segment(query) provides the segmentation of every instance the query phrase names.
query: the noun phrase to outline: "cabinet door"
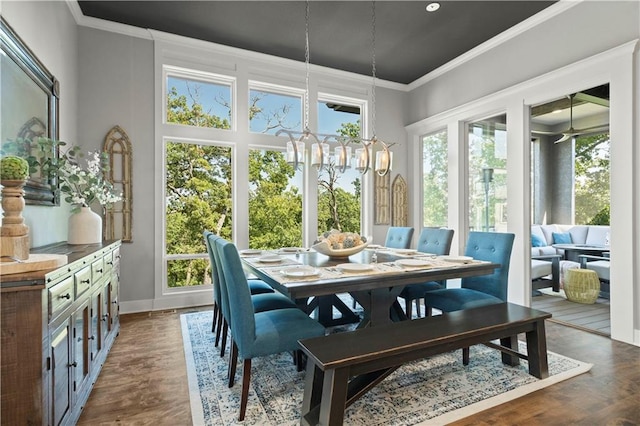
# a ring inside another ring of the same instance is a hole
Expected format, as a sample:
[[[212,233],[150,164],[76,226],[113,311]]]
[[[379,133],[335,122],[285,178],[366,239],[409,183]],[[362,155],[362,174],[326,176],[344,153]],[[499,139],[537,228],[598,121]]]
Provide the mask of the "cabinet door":
[[[111,294],[110,287],[111,289],[110,281],[106,281],[102,288],[101,297],[101,342],[103,346],[108,334],[111,329],[111,322],[110,311],[111,307],[110,298]]]
[[[76,395],[84,385],[85,381],[89,375],[90,361],[90,330],[91,326],[90,321],[90,311],[89,300],[86,300],[72,315],[72,339],[73,343],[72,358],[73,362],[71,362],[73,375],[73,401],[76,402]]]
[[[102,308],[102,295],[101,290],[93,294],[91,298],[91,326],[89,339],[90,341],[90,362],[92,363],[97,359],[98,353],[103,345],[100,340],[101,332],[101,322],[100,320]]]
[[[70,411],[71,384],[70,373],[70,344],[69,321],[66,321],[51,333],[51,347],[52,369],[51,374],[52,406],[51,404],[53,424],[58,426]]]

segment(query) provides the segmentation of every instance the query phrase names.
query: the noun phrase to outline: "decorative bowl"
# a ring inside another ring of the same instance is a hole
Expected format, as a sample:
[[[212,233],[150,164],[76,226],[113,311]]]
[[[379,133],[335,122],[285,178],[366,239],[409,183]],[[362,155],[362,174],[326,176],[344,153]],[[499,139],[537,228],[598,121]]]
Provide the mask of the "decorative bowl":
[[[358,253],[365,249],[369,243],[367,242],[354,247],[349,248],[337,249],[332,249],[327,241],[323,241],[312,246],[313,249],[320,253],[328,256],[332,258],[345,258]]]

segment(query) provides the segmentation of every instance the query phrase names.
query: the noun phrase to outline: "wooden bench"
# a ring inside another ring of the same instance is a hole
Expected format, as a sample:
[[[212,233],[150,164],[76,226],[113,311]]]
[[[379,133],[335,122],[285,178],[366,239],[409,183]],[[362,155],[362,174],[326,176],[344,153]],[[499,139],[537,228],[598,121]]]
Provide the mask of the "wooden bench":
[[[504,303],[410,321],[406,321],[314,338],[299,341],[301,347],[308,357],[301,421],[302,425],[342,425],[345,409],[403,364],[434,355],[483,343],[502,351],[502,362],[511,365],[517,365],[520,358],[529,360],[529,374],[542,379],[548,377],[546,338],[544,320],[550,318],[552,314],[509,303]],[[526,332],[527,355],[518,352],[517,334]],[[500,345],[489,342],[500,338]]]

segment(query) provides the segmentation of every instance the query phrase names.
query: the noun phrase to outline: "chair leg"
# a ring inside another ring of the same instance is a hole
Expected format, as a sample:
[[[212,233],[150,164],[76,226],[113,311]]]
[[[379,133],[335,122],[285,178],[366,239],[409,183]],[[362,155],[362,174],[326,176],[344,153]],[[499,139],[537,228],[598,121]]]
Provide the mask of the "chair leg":
[[[425,317],[431,317],[433,313],[432,308],[429,306],[427,306],[426,299],[425,297],[424,301],[425,311]]]
[[[463,365],[468,365],[470,361],[470,352],[469,347],[466,347],[462,349],[463,355]]]
[[[218,317],[218,308],[216,303],[214,301],[213,308],[213,314],[212,329],[212,333],[215,333],[215,330]]]
[[[215,339],[215,347],[218,347],[222,331],[223,322],[225,322],[224,318],[222,316],[222,312],[220,309],[219,318],[217,324],[217,329]]]
[[[304,353],[300,350],[295,350],[295,355],[297,371],[300,372],[304,370],[306,362],[305,363]]]
[[[409,299],[405,299],[405,313],[409,320],[412,318],[412,301]]]
[[[243,381],[241,397],[241,404],[240,408],[239,421],[243,421],[245,417],[246,409],[248,398],[249,389],[251,372],[251,359],[245,359],[243,366]]]
[[[236,369],[237,365],[238,349],[236,343],[232,342],[231,352],[229,360],[228,379],[228,387],[230,388],[234,386],[235,380]]]
[[[416,308],[416,313],[418,318],[421,317],[420,300],[419,298],[415,300]]]
[[[220,351],[220,357],[224,357],[226,346],[228,330],[228,325],[226,321],[227,320],[223,320],[222,333],[222,339]]]

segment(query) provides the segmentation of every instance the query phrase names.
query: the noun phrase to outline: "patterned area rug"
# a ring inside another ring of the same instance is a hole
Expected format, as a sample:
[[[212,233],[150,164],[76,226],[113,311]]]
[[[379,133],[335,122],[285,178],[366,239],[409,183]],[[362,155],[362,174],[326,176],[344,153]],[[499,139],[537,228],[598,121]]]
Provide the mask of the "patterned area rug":
[[[403,366],[346,410],[344,423],[350,425],[442,425],[514,399],[534,391],[588,371],[592,365],[549,352],[550,378],[541,380],[527,374],[527,361],[514,368],[501,363],[500,352],[478,345],[471,348],[471,363],[463,367],[460,351],[443,354]],[[189,381],[193,425],[233,425],[238,424],[268,426],[298,425],[304,385],[304,372],[297,372],[290,354],[286,353],[253,360],[251,382],[246,418],[242,423],[238,422],[242,367],[240,361],[235,386],[228,389],[226,379],[229,350],[223,359],[214,345],[214,335],[211,331],[212,311],[204,311],[181,315],[182,329]],[[524,343],[520,342],[522,352]]]

